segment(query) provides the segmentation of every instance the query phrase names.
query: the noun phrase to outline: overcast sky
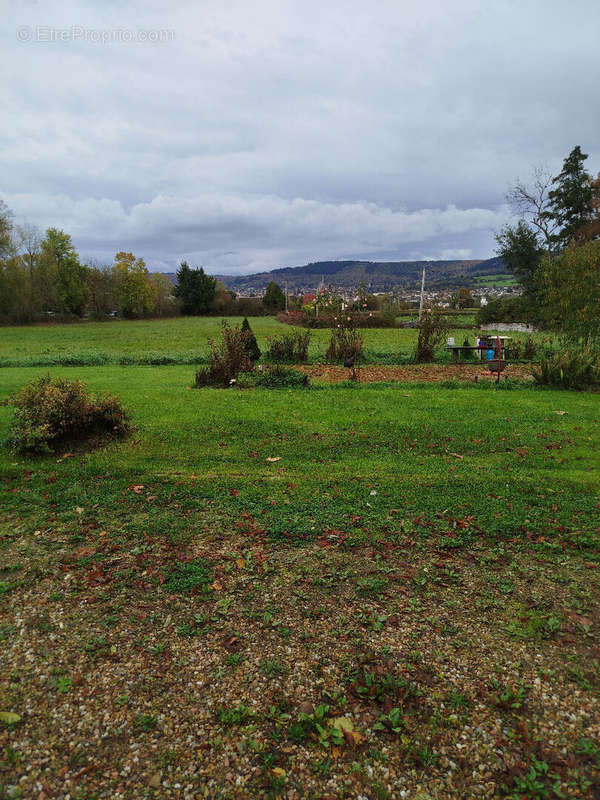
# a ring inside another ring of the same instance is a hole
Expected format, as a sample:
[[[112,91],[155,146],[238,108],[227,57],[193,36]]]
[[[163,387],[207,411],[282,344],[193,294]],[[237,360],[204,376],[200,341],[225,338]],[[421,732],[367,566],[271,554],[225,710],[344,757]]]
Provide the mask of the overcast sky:
[[[575,143],[587,153],[590,172],[600,170],[600,3],[596,0],[343,0],[195,0],[188,2],[101,0],[94,2],[2,0],[0,194],[20,221],[61,228],[71,234],[80,254],[110,263],[118,250],[131,250],[155,269],[172,272],[183,258],[212,272],[249,272],[327,259],[485,258],[494,254],[493,234],[508,217],[503,195],[518,176],[526,180],[532,166],[545,163],[555,174]]]

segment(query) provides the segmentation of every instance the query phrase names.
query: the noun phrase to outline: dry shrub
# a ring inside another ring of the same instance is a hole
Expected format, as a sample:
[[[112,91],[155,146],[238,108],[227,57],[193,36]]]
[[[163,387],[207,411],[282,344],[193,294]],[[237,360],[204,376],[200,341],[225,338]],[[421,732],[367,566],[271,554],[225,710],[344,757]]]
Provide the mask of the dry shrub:
[[[325,353],[326,360],[330,363],[340,363],[348,359],[353,358],[356,362],[363,356],[363,337],[356,328],[355,318],[351,315],[341,315],[334,318],[330,342]]]
[[[250,372],[253,368],[253,362],[248,353],[250,342],[248,332],[241,329],[239,325],[231,327],[223,319],[220,339],[217,343],[214,339],[209,341],[211,350],[209,367],[196,371],[195,384],[197,388],[208,386],[227,387],[236,379],[238,374],[242,372]]]
[[[532,373],[537,384],[572,389],[598,389],[600,385],[600,350],[593,348],[564,345],[564,349],[553,353],[542,353],[540,357],[539,371],[534,369]]]
[[[291,331],[291,332],[268,338],[269,347],[265,355],[267,361],[278,363],[305,363],[308,358],[308,352],[311,335],[309,331]]]
[[[417,325],[418,331],[418,338],[416,350],[414,356],[414,362],[419,363],[432,362],[434,359],[435,352],[445,338],[448,328],[446,321],[440,308],[436,306],[430,309],[423,309],[422,315]]]
[[[9,444],[14,449],[25,452],[51,452],[58,448],[97,434],[108,434],[112,436],[123,436],[130,431],[129,414],[123,407],[119,398],[110,395],[92,396],[83,382],[51,377],[47,375],[29,382],[10,398],[9,402],[15,409]]]

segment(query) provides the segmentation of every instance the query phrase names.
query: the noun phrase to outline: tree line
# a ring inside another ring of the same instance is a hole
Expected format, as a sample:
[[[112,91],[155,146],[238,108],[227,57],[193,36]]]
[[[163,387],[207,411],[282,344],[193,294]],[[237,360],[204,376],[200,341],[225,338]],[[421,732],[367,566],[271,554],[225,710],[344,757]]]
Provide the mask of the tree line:
[[[43,236],[33,225],[14,225],[11,210],[0,199],[0,324],[22,324],[53,320],[67,321],[85,317],[100,320],[116,316],[131,319],[185,315],[215,314],[248,316],[276,312],[285,308],[285,296],[276,284],[269,286],[263,298],[240,298],[200,267],[193,268],[183,261],[177,271],[175,284],[163,273],[150,273],[143,259],[124,251],[117,253],[112,264],[83,263],[69,234],[56,228],[48,228]]]
[[[11,212],[4,202],[0,200],[0,321],[7,323],[27,323],[51,319],[74,319],[86,316],[101,319],[117,314],[129,318],[137,318],[151,315],[166,316],[178,313],[178,305],[173,293],[173,285],[166,275],[150,274],[143,259],[126,252],[117,252],[113,264],[109,265],[82,262],[69,234],[56,228],[48,228],[43,236],[35,227],[29,225],[17,226],[13,224]]]
[[[496,236],[497,252],[521,286],[522,294],[519,298],[508,298],[492,302],[480,313],[481,321],[527,321],[559,331],[587,346],[600,343],[600,172],[595,178],[584,168],[588,155],[583,153],[580,146],[575,146],[564,160],[561,172],[554,176],[543,168],[536,168],[529,183],[518,181],[506,196],[517,217],[517,221],[504,227]]]

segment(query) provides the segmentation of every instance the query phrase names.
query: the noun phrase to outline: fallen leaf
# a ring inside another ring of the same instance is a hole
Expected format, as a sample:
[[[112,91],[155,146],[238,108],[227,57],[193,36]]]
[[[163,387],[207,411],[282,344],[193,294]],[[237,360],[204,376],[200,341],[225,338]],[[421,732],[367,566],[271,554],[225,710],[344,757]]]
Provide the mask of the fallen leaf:
[[[266,460],[268,462],[276,462],[281,460],[281,457],[267,457]]]
[[[161,772],[155,772],[151,777],[148,782],[148,785],[155,788],[160,786],[161,782],[161,776],[162,778]]]
[[[332,727],[342,732],[346,731],[351,732],[353,731],[353,724],[351,720],[347,717],[338,717],[333,720]]]
[[[21,720],[21,716],[13,712],[5,711],[0,711],[0,722],[3,722],[7,724],[11,724],[19,722]]]
[[[349,745],[354,747],[361,744],[361,742],[367,739],[363,735],[356,731],[343,731],[344,738]]]
[[[557,410],[553,412],[558,415],[564,415],[568,412],[561,410]]]
[[[283,778],[287,775],[286,774],[285,770],[279,767],[276,767],[271,770],[274,776],[278,778]]]
[[[216,579],[212,584],[212,588],[216,591],[221,591],[223,587],[219,579]]]

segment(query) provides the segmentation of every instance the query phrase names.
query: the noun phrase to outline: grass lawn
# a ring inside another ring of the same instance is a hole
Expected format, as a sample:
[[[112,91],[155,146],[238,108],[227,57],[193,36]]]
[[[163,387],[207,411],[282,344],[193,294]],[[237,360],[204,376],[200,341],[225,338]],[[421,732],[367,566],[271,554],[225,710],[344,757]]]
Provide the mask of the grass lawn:
[[[209,350],[208,339],[219,335],[221,319],[217,317],[180,317],[160,320],[116,321],[98,323],[88,322],[69,325],[47,325],[0,328],[0,366],[33,366],[42,365],[91,366],[109,363],[157,363],[166,362],[183,364],[206,362]],[[415,329],[363,329],[366,362],[399,363],[410,358],[415,348],[418,333]],[[290,331],[290,326],[277,322],[272,316],[249,319],[262,351],[268,347],[267,337]],[[309,359],[313,362],[323,358],[331,333],[323,328],[312,331]],[[459,344],[467,337],[474,344],[474,330],[453,329],[448,332]],[[450,356],[441,348],[439,356],[449,361]],[[228,318],[231,324],[241,323],[242,318]],[[525,335],[516,333],[514,338],[525,340]],[[536,340],[546,338],[541,334],[532,334]]]
[[[51,371],[84,379],[91,389],[119,393],[137,428],[130,438],[95,449],[31,458],[0,450],[0,708],[22,718],[0,729],[0,797],[221,798],[595,798],[600,788],[598,611],[600,407],[598,395],[486,386],[450,388],[406,384],[318,385],[306,390],[190,390],[193,367],[106,366]],[[159,347],[143,335],[145,323],[133,323],[127,340],[109,342],[113,324],[106,324],[102,348]],[[0,400],[44,369],[6,368],[0,370]],[[176,320],[152,325],[187,332],[189,345],[212,320]],[[75,337],[93,326],[61,327],[67,348],[84,347]],[[23,354],[40,353],[39,329],[32,329]],[[7,436],[11,409],[0,405],[0,440]],[[259,339],[277,324],[257,319]]]
[[[475,286],[486,287],[507,287],[516,286],[519,284],[512,274],[496,274],[498,275],[480,276],[476,277],[472,280]]]

